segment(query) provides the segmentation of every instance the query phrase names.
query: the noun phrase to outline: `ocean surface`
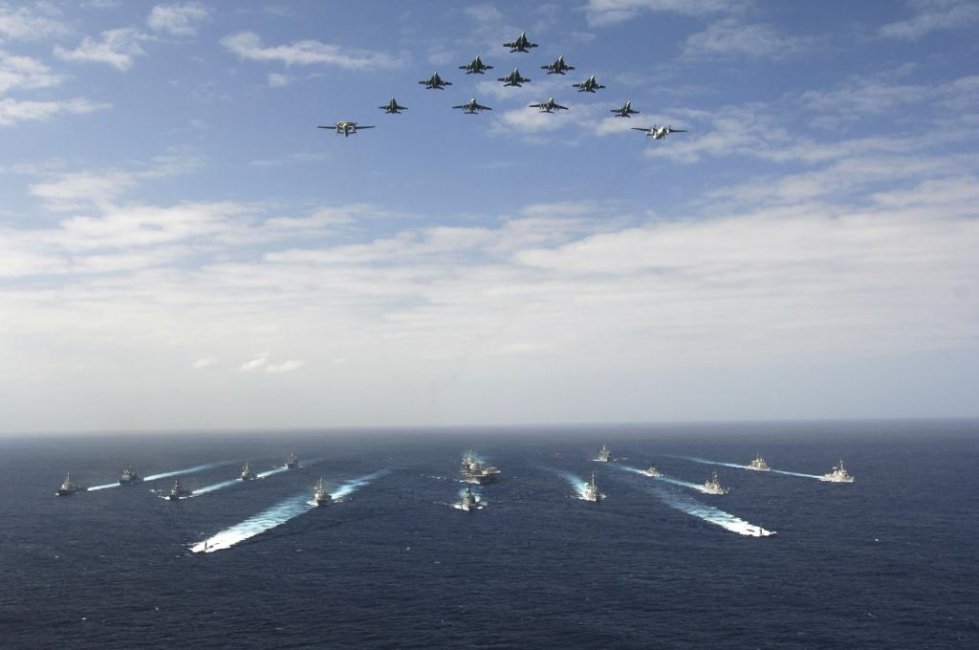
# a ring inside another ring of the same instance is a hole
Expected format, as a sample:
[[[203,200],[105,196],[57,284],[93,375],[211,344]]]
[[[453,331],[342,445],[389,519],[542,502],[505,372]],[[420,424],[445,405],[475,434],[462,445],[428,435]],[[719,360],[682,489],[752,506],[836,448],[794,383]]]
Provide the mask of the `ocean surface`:
[[[800,648],[979,648],[979,422],[866,422],[402,431],[92,435],[0,438],[0,648]],[[498,484],[475,487],[481,508],[469,513],[460,510],[459,460],[468,449],[503,472]],[[134,486],[109,487],[130,463],[142,476],[170,475]],[[53,496],[67,470],[78,483],[101,488],[69,497]],[[856,482],[838,485],[817,480],[842,458]],[[310,504],[313,485],[322,476],[335,501],[319,509]],[[729,494],[709,496],[696,489],[716,469]],[[580,500],[580,487],[592,475],[605,498],[597,503]],[[194,496],[175,502],[160,498],[177,477]],[[750,472],[740,467],[760,453],[777,472]],[[234,480],[245,461],[265,477],[247,482]],[[300,455],[301,468],[277,472],[289,451]],[[604,442],[612,450],[613,463],[593,461]],[[652,463],[665,475],[660,480],[637,473]]]

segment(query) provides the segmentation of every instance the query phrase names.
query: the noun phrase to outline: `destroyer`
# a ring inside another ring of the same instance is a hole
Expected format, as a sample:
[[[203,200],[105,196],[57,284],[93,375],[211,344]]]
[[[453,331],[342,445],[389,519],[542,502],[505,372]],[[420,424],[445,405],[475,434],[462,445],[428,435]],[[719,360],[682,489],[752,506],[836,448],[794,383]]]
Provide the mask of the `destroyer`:
[[[240,480],[254,480],[258,477],[251,468],[247,462],[241,467]]]
[[[642,472],[649,477],[661,477],[662,473],[654,466],[650,465],[647,469]]]
[[[290,453],[286,460],[285,465],[286,469],[294,469],[298,468],[299,461],[298,456],[294,453]]]
[[[331,496],[325,489],[322,476],[314,487],[313,500],[316,506],[323,506],[331,502]]]
[[[846,483],[851,483],[854,481],[854,477],[847,472],[841,459],[837,465],[833,467],[832,471],[822,476],[821,480],[829,482]]]
[[[70,473],[67,473],[64,481],[56,491],[56,496],[70,496],[79,492],[83,492],[87,490],[87,488],[73,482],[70,478]]]
[[[497,481],[501,472],[498,468],[491,466],[487,467],[482,465],[473,451],[469,451],[463,457],[460,468],[460,472],[466,481],[471,483],[482,484],[492,483]]]
[[[582,497],[585,501],[597,502],[601,497],[595,482],[595,475],[593,471],[589,484],[588,482],[585,487]]]
[[[127,466],[124,470],[119,480],[119,485],[131,485],[142,482],[144,479],[134,470],[133,466]]]
[[[178,478],[175,482],[172,488],[165,498],[169,500],[174,501],[189,497],[193,494],[191,491],[183,487]]]
[[[610,451],[607,447],[604,443],[596,460],[599,462],[609,462],[610,458]]]
[[[702,486],[701,491],[706,494],[715,495],[722,495],[727,494],[729,490],[721,485],[716,471],[714,471],[710,479]]]
[[[770,471],[770,467],[760,454],[745,467],[750,470],[761,471]]]
[[[477,502],[475,495],[472,492],[470,487],[467,487],[465,494],[463,496],[460,507],[463,511],[470,512],[475,511]]]

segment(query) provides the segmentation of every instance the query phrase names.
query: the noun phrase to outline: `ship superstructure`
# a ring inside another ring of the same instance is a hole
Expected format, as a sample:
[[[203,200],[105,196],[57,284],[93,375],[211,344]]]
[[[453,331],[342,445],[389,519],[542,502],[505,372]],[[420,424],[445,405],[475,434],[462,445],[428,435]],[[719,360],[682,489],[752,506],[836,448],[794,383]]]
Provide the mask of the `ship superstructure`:
[[[183,487],[178,478],[165,498],[169,500],[174,501],[189,497],[193,494],[191,491]]]
[[[651,465],[642,473],[649,477],[661,477],[662,474],[655,466]]]
[[[602,448],[600,449],[599,454],[596,460],[599,462],[609,462],[611,453],[607,445],[603,444]]]
[[[290,469],[294,469],[298,468],[299,462],[298,456],[294,453],[290,453],[286,460],[285,464],[286,468]]]
[[[822,476],[821,480],[829,482],[846,483],[851,483],[854,481],[854,477],[848,473],[844,467],[842,459],[840,459],[839,463],[828,473]]]
[[[755,459],[749,462],[745,467],[750,470],[759,471],[770,471],[771,468],[760,454],[758,454]]]
[[[70,477],[70,473],[68,473],[63,482],[56,491],[56,496],[70,496],[79,492],[83,492],[87,490],[87,488],[72,481]]]
[[[715,495],[722,495],[727,494],[729,490],[721,485],[716,471],[714,471],[710,479],[708,479],[702,487],[702,492],[706,494]]]
[[[463,496],[460,507],[463,511],[470,512],[476,509],[477,500],[470,487],[467,487],[465,494]]]
[[[131,465],[125,468],[119,480],[119,485],[131,485],[142,482],[144,480],[135,470]]]
[[[243,480],[256,480],[257,476],[254,471],[250,468],[249,463],[246,462],[241,468],[240,479]]]
[[[331,495],[325,490],[323,478],[321,477],[314,487],[313,500],[316,506],[323,506],[329,504],[331,501]]]
[[[460,467],[460,472],[465,480],[472,483],[483,484],[491,483],[497,481],[501,473],[499,469],[495,467],[482,465],[475,453],[470,451],[463,455]]]
[[[593,502],[596,502],[602,497],[597,487],[595,480],[595,475],[594,471],[591,475],[590,481],[586,485],[581,497],[585,500]]]

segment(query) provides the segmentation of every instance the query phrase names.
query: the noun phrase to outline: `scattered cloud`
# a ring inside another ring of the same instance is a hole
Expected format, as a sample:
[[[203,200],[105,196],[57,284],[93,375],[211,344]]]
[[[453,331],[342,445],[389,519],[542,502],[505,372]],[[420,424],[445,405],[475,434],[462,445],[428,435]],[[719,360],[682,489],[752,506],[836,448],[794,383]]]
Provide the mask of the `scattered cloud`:
[[[290,44],[264,47],[261,37],[253,32],[242,32],[222,38],[221,45],[244,60],[272,62],[280,62],[286,65],[327,65],[352,70],[394,69],[401,64],[395,57],[384,53],[359,49],[345,49],[338,45],[312,40],[297,41]]]
[[[197,34],[200,24],[209,19],[212,12],[205,6],[196,2],[186,2],[173,4],[157,5],[152,8],[146,20],[147,26],[153,30],[167,33],[173,36],[193,36]]]
[[[473,20],[482,25],[491,22],[502,22],[506,16],[496,6],[489,4],[479,4],[466,7],[463,12]]]
[[[14,89],[34,89],[51,87],[59,85],[63,80],[62,76],[54,73],[44,64],[36,59],[25,56],[19,56],[0,50],[0,95]]]
[[[693,34],[687,38],[683,54],[687,58],[709,58],[727,56],[738,56],[777,59],[799,54],[810,49],[815,42],[811,37],[790,36],[782,34],[770,25],[760,24],[747,24],[735,18],[726,18],[710,24],[706,30]]]
[[[135,58],[147,54],[140,44],[150,38],[135,28],[128,27],[103,31],[99,40],[86,36],[78,47],[72,50],[65,49],[59,45],[54,48],[54,56],[65,61],[80,63],[101,63],[109,65],[121,71],[128,71],[134,64]]]
[[[264,369],[266,373],[277,374],[283,374],[295,371],[300,369],[306,365],[302,360],[289,360],[282,363],[276,364],[267,364]]]
[[[204,369],[212,366],[218,361],[212,357],[206,357],[204,358],[200,358],[196,360],[192,363],[192,368],[196,370]]]
[[[907,20],[894,22],[883,25],[878,32],[882,37],[909,40],[917,40],[937,31],[974,28],[979,22],[979,5],[973,0],[910,0],[907,4],[914,12],[914,16]]]
[[[80,98],[52,101],[22,101],[4,97],[0,102],[0,126],[9,126],[19,122],[32,121],[46,121],[60,114],[83,114],[109,108],[110,104],[93,102]]]
[[[284,87],[291,84],[293,80],[291,76],[280,73],[269,73],[267,77],[269,87],[275,88]]]
[[[614,24],[629,20],[644,12],[658,12],[697,17],[711,15],[740,13],[754,4],[749,0],[590,0],[585,8],[587,20],[592,26],[601,26]]]
[[[0,42],[7,40],[38,40],[63,35],[68,31],[66,26],[57,18],[57,12],[49,3],[39,3],[34,7],[12,7],[4,1],[0,6]]]
[[[267,353],[263,353],[241,364],[238,369],[238,372],[247,373],[259,371],[266,367],[269,360],[269,356]]]

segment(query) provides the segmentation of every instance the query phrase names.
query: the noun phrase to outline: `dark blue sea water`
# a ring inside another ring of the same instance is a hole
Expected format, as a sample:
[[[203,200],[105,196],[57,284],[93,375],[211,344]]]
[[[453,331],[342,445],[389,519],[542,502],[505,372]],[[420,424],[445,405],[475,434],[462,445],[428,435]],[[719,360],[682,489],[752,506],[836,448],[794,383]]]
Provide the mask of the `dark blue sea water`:
[[[0,439],[0,647],[5,648],[934,648],[979,648],[979,423],[892,423],[724,425],[418,432],[270,432],[263,434],[103,435]],[[193,490],[234,478],[238,463],[248,460],[256,471],[270,470],[294,450],[307,466],[248,483],[235,483],[177,503],[162,500],[150,488],[171,486],[173,479],[59,498],[52,495],[66,472],[87,485],[111,483],[130,462],[144,476],[219,461],[233,461],[180,477]],[[470,514],[451,507],[463,486],[455,480],[461,453],[470,448],[504,471],[500,484],[479,488],[485,508]],[[682,456],[745,464],[760,452],[774,468],[820,476],[842,457],[856,481],[849,485],[693,462]],[[287,521],[224,550],[192,554],[190,547],[265,512],[262,522]],[[620,469],[647,467],[651,462],[675,480],[703,483],[715,468],[731,493],[717,498]],[[709,505],[778,535],[760,538],[741,535],[700,517],[715,517]],[[345,499],[318,510],[304,504],[320,475]],[[606,499],[596,504],[578,500],[569,476],[584,480],[593,471]],[[589,460],[605,442],[618,460],[606,466]]]

